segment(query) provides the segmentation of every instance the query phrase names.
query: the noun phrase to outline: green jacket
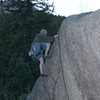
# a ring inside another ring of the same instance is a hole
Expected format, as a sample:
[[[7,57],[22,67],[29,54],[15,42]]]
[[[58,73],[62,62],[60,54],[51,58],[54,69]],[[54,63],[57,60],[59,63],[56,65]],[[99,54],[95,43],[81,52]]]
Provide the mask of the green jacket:
[[[44,42],[49,43],[53,42],[54,38],[53,36],[49,36],[42,34],[41,35],[40,33],[36,35],[32,43],[32,45],[36,43],[43,43]]]

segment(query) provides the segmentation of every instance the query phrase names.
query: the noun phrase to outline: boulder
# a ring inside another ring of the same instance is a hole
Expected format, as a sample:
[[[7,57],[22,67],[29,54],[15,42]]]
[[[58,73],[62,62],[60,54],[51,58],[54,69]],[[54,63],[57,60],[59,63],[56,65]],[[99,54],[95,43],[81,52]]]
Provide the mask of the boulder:
[[[100,10],[97,11],[88,13],[70,16],[65,19],[62,23],[58,33],[60,35],[59,36],[55,41],[51,49],[50,54],[51,56],[52,54],[52,58],[46,60],[45,68],[48,75],[46,78],[42,77],[39,77],[36,82],[31,92],[26,99],[27,100],[100,100]]]

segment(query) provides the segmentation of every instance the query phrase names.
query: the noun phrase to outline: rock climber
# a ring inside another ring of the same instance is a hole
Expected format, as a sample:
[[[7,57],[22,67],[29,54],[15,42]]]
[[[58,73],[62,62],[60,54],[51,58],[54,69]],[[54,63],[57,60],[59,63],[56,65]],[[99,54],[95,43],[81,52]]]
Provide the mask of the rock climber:
[[[49,49],[50,51],[51,44],[54,40],[57,36],[58,38],[58,35],[50,36],[47,35],[48,31],[47,33],[47,30],[43,29],[39,32],[41,33],[36,34],[34,39],[31,45],[31,48],[29,52],[28,51],[28,55],[33,57],[33,56],[38,59],[40,63],[39,66],[40,72],[40,76],[44,76],[44,77],[48,75],[45,73],[44,62],[45,64],[45,59],[51,57],[48,55]],[[44,50],[44,54],[43,52]]]

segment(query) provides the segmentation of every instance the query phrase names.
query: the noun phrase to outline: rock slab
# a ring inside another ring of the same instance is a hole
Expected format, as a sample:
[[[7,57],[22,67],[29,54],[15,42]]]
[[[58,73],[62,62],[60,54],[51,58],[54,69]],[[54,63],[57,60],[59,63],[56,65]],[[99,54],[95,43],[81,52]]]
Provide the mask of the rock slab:
[[[100,10],[94,12],[77,15],[70,16],[68,17],[63,21],[59,30],[59,35],[58,39],[56,39],[52,47],[50,54],[54,56],[53,57],[47,60],[45,65],[48,76],[47,78],[43,78],[39,77],[39,78],[36,82],[36,83],[31,92],[26,99],[27,100],[100,100]]]

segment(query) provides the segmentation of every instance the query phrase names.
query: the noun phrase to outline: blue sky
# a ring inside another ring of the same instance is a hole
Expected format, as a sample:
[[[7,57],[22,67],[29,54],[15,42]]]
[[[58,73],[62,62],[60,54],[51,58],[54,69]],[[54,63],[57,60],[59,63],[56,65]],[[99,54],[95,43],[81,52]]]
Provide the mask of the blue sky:
[[[69,16],[70,15],[77,14],[85,12],[94,11],[100,9],[100,0],[47,0],[51,3],[52,2],[54,2],[55,10],[54,14],[59,15]]]

